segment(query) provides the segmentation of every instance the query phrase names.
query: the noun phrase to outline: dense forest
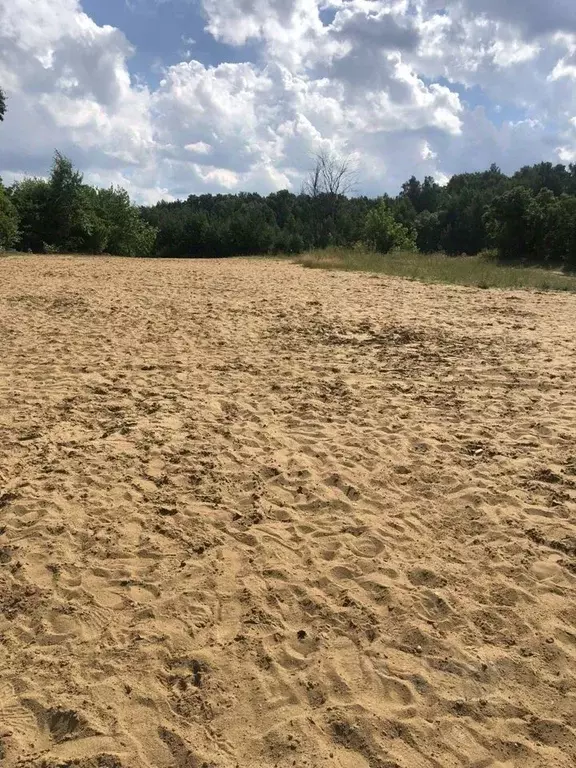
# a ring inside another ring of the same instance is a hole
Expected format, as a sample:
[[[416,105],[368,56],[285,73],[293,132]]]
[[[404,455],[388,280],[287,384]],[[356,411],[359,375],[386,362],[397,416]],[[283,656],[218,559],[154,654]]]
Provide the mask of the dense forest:
[[[383,252],[398,249],[473,255],[491,248],[503,259],[576,269],[576,167],[543,163],[524,167],[509,177],[494,165],[484,172],[458,174],[442,187],[431,178],[408,180],[395,198],[386,194],[374,199],[354,194],[354,173],[347,161],[324,152],[318,155],[299,195],[282,189],[265,197],[255,193],[190,195],[186,200],[139,207],[132,204],[126,191],[119,188],[97,189],[84,183],[83,178],[67,158],[56,152],[49,178],[27,178],[6,188],[0,183],[0,248],[28,251],[171,257],[215,257],[254,254],[295,253],[330,246],[355,247],[359,245]],[[0,122],[5,116],[6,102],[0,89]]]
[[[502,258],[576,268],[576,167],[543,163],[522,169],[509,178],[494,166],[485,172],[458,174],[442,187],[429,177],[422,182],[413,177],[405,183],[397,197],[384,195],[376,199],[359,196],[336,195],[322,189],[316,194],[294,194],[284,190],[265,197],[255,194],[190,196],[186,201],[161,202],[154,206],[141,209],[143,218],[157,229],[155,253],[161,256],[186,256],[294,252],[332,245],[350,247],[360,243],[383,252],[396,249],[430,252],[442,251],[450,255],[475,254],[487,249],[497,249]]]

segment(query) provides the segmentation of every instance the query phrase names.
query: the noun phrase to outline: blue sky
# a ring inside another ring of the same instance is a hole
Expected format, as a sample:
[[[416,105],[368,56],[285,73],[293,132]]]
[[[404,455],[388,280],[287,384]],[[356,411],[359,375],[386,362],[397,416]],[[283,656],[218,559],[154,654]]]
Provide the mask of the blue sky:
[[[192,57],[207,65],[216,65],[224,61],[233,62],[245,61],[247,57],[256,58],[258,54],[248,46],[241,49],[220,43],[204,31],[206,22],[201,13],[198,4],[192,0],[164,0],[160,2],[149,0],[81,0],[82,9],[99,25],[107,24],[121,29],[135,48],[134,56],[128,60],[128,66],[132,74],[154,85],[160,80],[162,67],[176,64],[184,59]]]
[[[158,2],[147,0],[81,0],[82,9],[101,25],[107,24],[119,28],[135,47],[135,55],[127,62],[132,75],[156,86],[161,78],[163,67],[175,64],[184,59],[193,58],[208,66],[214,66],[224,62],[258,61],[258,47],[248,45],[237,47],[220,43],[204,30],[206,21],[200,10],[199,4],[193,0],[165,0]],[[510,104],[493,102],[479,85],[468,87],[458,83],[451,83],[444,77],[437,77],[435,81],[452,88],[471,108],[482,106],[496,125],[509,120],[521,120],[525,115],[525,111]],[[320,18],[327,25],[333,22],[336,13],[335,8],[321,9]]]
[[[29,173],[45,174],[55,147],[69,154],[92,183],[124,185],[135,199],[146,202],[201,192],[298,190],[315,152],[324,149],[352,156],[358,165],[361,193],[395,192],[409,175],[432,175],[443,182],[456,172],[486,168],[494,161],[506,171],[540,160],[576,162],[576,11],[571,0],[452,0],[443,7],[437,0],[33,0],[0,0],[0,84],[9,96],[9,112],[0,129],[0,175],[8,182]]]

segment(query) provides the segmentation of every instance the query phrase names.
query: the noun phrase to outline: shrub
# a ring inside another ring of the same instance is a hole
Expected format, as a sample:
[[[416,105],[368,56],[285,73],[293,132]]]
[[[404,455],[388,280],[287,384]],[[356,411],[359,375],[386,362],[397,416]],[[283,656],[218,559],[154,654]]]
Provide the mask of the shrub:
[[[387,253],[393,250],[414,251],[416,247],[415,234],[408,227],[396,221],[392,213],[385,202],[381,202],[378,206],[367,214],[364,229],[364,240],[367,246],[381,253]]]
[[[17,241],[18,235],[18,225],[19,221],[17,211],[11,200],[0,182],[0,250],[4,250],[9,248]]]

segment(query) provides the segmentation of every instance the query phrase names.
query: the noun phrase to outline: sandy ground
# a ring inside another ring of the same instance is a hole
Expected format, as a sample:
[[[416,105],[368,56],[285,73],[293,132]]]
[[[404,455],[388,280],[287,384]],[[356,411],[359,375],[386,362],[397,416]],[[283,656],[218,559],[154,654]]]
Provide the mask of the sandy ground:
[[[566,768],[576,765],[576,297],[427,286],[383,277],[310,271],[289,264],[259,261],[160,261],[41,257],[0,258],[0,762],[3,766],[105,768],[417,768],[432,766]]]

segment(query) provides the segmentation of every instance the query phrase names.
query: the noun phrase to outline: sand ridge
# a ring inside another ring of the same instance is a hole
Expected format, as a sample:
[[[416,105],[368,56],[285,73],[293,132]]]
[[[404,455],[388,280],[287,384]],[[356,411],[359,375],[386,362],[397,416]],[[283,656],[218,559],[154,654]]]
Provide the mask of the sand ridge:
[[[266,260],[190,261],[47,257],[0,258],[0,763],[11,768],[254,768],[259,767],[418,768],[432,766],[567,768],[576,763],[576,349],[576,296],[430,286],[370,275],[321,272]]]

